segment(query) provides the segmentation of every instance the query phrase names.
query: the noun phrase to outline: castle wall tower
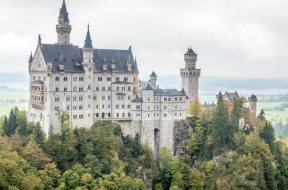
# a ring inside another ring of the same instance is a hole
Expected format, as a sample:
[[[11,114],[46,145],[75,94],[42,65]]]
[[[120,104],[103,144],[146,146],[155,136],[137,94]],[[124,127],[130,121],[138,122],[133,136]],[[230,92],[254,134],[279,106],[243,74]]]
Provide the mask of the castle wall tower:
[[[252,94],[251,97],[248,98],[249,104],[250,116],[251,122],[255,121],[256,119],[256,113],[257,109],[256,111],[257,105],[257,99],[256,95]]]
[[[57,37],[57,44],[66,45],[70,45],[70,34],[72,29],[70,24],[69,26],[69,20],[68,13],[66,7],[65,0],[63,0],[63,3],[61,8],[60,8],[58,20],[58,24],[56,25]]]
[[[157,87],[157,76],[154,71],[153,71],[151,75],[150,74],[150,79],[151,83],[150,84],[153,89],[156,89]]]
[[[182,80],[182,89],[184,89],[188,97],[187,106],[187,111],[191,101],[196,97],[198,97],[198,92],[199,78],[201,74],[201,69],[196,69],[197,54],[193,51],[191,47],[187,49],[189,50],[184,54],[185,68],[180,69],[180,72]]]
[[[82,49],[83,53],[83,60],[82,65],[85,71],[84,82],[84,91],[88,92],[86,93],[88,98],[84,98],[84,109],[86,113],[85,112],[84,120],[86,120],[85,123],[86,125],[91,126],[93,125],[93,120],[91,119],[93,116],[93,103],[92,99],[93,95],[93,88],[94,90],[93,83],[93,72],[94,68],[93,55],[94,49],[93,47],[89,29],[89,25],[88,24],[88,29],[85,41],[84,46]]]

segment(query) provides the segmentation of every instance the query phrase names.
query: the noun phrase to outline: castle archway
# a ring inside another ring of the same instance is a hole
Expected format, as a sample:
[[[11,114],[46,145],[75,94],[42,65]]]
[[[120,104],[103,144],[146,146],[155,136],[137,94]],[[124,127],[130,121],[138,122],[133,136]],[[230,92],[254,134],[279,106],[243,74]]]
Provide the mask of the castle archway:
[[[155,158],[157,158],[159,149],[160,139],[160,130],[156,128],[154,130],[154,154]]]

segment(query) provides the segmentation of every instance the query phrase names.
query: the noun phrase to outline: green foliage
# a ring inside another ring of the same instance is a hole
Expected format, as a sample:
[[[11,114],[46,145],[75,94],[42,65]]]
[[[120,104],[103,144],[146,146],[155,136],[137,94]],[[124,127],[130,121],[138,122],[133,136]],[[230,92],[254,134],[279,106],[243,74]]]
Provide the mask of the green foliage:
[[[258,116],[257,117],[258,120],[261,121],[265,121],[266,120],[265,115],[265,113],[263,109],[262,109]]]
[[[33,131],[32,136],[34,140],[36,143],[37,144],[39,144],[42,148],[43,143],[45,139],[45,136],[42,130],[39,121],[34,128]]]

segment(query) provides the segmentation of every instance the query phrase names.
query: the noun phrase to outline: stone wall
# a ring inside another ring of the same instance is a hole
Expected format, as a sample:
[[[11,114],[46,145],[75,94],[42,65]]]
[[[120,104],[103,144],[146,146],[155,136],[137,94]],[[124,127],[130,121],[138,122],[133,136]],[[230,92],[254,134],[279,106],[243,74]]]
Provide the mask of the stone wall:
[[[188,137],[188,131],[190,124],[188,120],[183,120],[179,121],[175,121],[174,123],[173,134],[174,134],[173,139],[174,143],[173,148],[173,155],[178,157],[181,158],[181,157],[186,151],[182,144],[184,140],[186,140]]]

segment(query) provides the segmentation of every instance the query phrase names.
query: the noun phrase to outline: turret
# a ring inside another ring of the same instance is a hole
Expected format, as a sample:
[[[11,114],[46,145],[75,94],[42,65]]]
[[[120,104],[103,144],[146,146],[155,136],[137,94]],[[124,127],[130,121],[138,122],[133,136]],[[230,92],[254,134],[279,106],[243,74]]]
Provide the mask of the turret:
[[[65,2],[65,0],[63,0],[63,3],[61,8],[60,8],[58,20],[58,24],[56,25],[57,37],[57,44],[66,45],[70,45],[70,34],[72,29],[70,24],[69,26],[70,19],[69,21],[69,19],[67,10]]]
[[[29,65],[29,70],[30,70],[33,58],[32,56],[32,52],[31,52],[28,63]]]
[[[156,89],[157,87],[157,83],[156,85],[157,81],[157,76],[154,71],[154,69],[150,76],[150,79],[151,83],[150,84],[153,89]]]
[[[83,53],[83,63],[88,64],[92,64],[93,62],[93,55],[94,49],[93,47],[91,38],[89,29],[89,25],[88,23],[88,28],[86,37],[85,41],[83,49],[82,47]]]
[[[256,113],[257,109],[256,111],[257,105],[257,99],[256,95],[252,94],[251,97],[248,98],[249,104],[249,108],[250,112],[251,122],[255,121],[256,117]]]
[[[190,69],[188,70],[192,69],[190,70],[196,69],[197,54],[193,51],[191,47],[187,49],[189,50],[184,54],[185,68],[186,69]]]

